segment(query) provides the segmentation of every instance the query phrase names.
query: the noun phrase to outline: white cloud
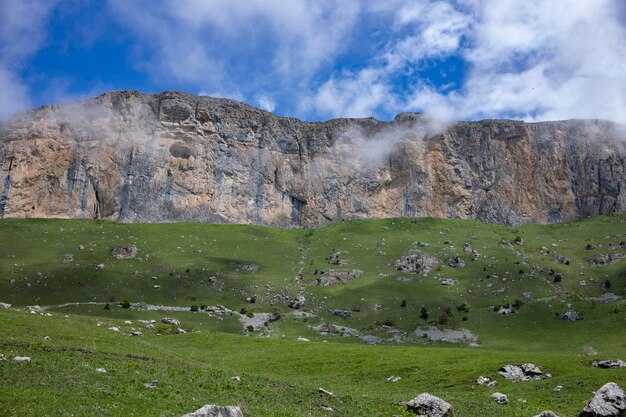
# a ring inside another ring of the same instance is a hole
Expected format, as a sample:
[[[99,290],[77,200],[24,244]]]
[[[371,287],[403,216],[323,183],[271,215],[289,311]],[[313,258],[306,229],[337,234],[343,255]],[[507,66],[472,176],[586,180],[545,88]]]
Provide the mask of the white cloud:
[[[0,120],[7,118],[18,112],[32,106],[27,86],[21,78],[19,73],[25,61],[37,52],[42,46],[45,40],[45,24],[52,10],[57,4],[57,0],[2,0],[0,11]]]
[[[273,112],[276,106],[275,102],[270,98],[266,96],[259,96],[257,100],[258,106],[262,109],[271,112]]]

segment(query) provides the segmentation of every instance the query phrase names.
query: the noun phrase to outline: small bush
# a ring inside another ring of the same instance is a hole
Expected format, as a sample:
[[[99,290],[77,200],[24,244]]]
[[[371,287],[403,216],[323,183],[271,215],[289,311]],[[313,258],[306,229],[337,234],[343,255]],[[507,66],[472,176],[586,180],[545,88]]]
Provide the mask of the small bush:
[[[393,327],[395,324],[395,319],[391,317],[387,317],[382,323],[382,325],[389,326],[389,327]]]
[[[123,308],[127,309],[131,307],[131,305],[129,301],[125,300],[126,301],[123,301],[120,305],[121,308]]]
[[[444,325],[448,324],[450,320],[450,316],[447,314],[445,310],[440,314],[438,321],[438,324],[443,325]]]
[[[462,321],[467,321],[468,319],[468,317],[467,316],[463,316],[462,319]]]
[[[249,310],[244,314],[248,317],[251,318],[255,317],[254,316],[254,312]]]
[[[200,308],[196,305],[192,305],[190,308],[190,311],[195,312],[197,312],[199,309]]]
[[[523,301],[519,299],[515,299],[513,303],[512,302],[512,307],[516,309],[519,309],[525,304],[524,301]]]
[[[405,299],[403,299],[400,306],[403,308],[406,307],[407,303],[407,300]]]
[[[610,289],[612,284],[611,285],[611,281],[609,279],[605,279],[604,283],[603,284],[603,288],[606,290]]]
[[[554,273],[553,279],[554,283],[557,283],[562,281],[562,274],[558,273],[556,273],[555,275]]]
[[[464,302],[456,306],[457,311],[462,312],[468,312],[470,311],[470,307],[468,303]]]
[[[252,333],[254,331],[254,327],[252,325],[248,325],[247,328],[246,328],[249,333]]]
[[[104,310],[110,310],[110,308],[111,308],[109,303],[106,303],[104,307]]]
[[[422,306],[420,312],[420,318],[424,319],[422,320],[427,320],[429,316],[429,314],[427,308],[424,306]]]
[[[208,307],[208,305],[206,304],[201,304],[200,308],[203,310],[206,310]]]

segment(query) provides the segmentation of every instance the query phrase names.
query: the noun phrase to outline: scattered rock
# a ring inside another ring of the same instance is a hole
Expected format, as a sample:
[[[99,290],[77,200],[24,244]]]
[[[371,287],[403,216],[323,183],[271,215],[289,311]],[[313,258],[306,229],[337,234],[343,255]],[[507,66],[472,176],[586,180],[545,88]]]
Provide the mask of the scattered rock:
[[[466,252],[472,252],[473,249],[472,248],[469,243],[464,243],[463,251]]]
[[[626,364],[623,360],[617,359],[613,360],[608,359],[604,360],[594,361],[592,364],[593,367],[608,369],[613,368],[622,368],[626,366]]]
[[[0,309],[7,309],[11,308],[11,304],[2,302],[0,302]]]
[[[96,266],[97,269],[104,269],[105,267],[106,266],[102,263],[98,264]]]
[[[243,417],[240,407],[229,406],[206,405],[201,408],[191,413],[186,414],[181,417]]]
[[[354,269],[328,269],[321,271],[322,276],[316,278],[316,280],[312,282],[312,285],[327,286],[332,286],[343,285],[361,276],[363,272],[362,270]]]
[[[128,246],[118,246],[111,250],[112,256],[117,259],[121,260],[134,259],[137,255],[137,249],[135,245]]]
[[[304,296],[300,295],[295,298],[290,300],[288,304],[288,307],[294,309],[298,309],[302,308],[305,304],[306,300]]]
[[[554,253],[553,256],[554,260],[559,263],[566,265],[570,265],[571,261],[567,258],[566,257],[559,254]]]
[[[502,307],[498,309],[497,313],[500,315],[510,315],[514,310],[510,307]]]
[[[595,393],[593,398],[588,402],[579,415],[579,417],[624,417],[626,414],[626,395],[623,389],[613,382],[609,382],[603,386]]]
[[[29,362],[31,361],[31,357],[29,357],[23,356],[25,357],[19,356],[15,356],[13,359],[13,361],[18,362]]]
[[[155,388],[159,386],[159,384],[158,380],[152,380],[152,381],[144,383],[144,386],[147,388]]]
[[[101,373],[107,373],[108,371],[104,368],[103,368],[99,367],[101,368],[96,368],[95,371]]]
[[[569,310],[559,316],[559,318],[565,321],[572,322],[583,319],[583,317],[581,313],[574,310]]]
[[[0,362],[3,361],[7,360],[6,359],[5,355],[0,353]]]
[[[427,242],[417,242],[416,246],[417,245],[419,247],[428,247],[431,245]]]
[[[521,295],[523,295],[524,299],[528,300],[532,300],[533,299],[533,295],[532,292],[525,292]]]
[[[504,405],[508,404],[508,399],[507,395],[498,392],[491,394],[491,398],[498,404]]]
[[[141,336],[144,334],[140,331],[132,331],[131,334],[133,336]]]
[[[239,376],[235,376],[231,377],[231,380],[235,382],[237,382],[241,381],[241,377]]]
[[[591,266],[596,267],[605,266],[617,263],[626,257],[626,254],[622,253],[613,253],[609,254],[605,253],[601,253],[591,258],[590,262]]]
[[[161,319],[161,322],[162,324],[179,326],[180,325],[180,321],[176,319],[169,317],[165,317]]]
[[[38,305],[33,305],[31,306],[27,306],[25,307],[25,311],[33,313],[40,312],[44,310]]]
[[[69,263],[74,261],[74,255],[70,253],[63,255],[63,263]]]
[[[557,385],[553,390],[557,392],[560,392],[563,388],[563,386],[561,385]]]
[[[389,382],[397,382],[402,378],[399,376],[391,376],[386,380]]]
[[[85,249],[84,245],[78,245],[78,249],[80,250],[84,250]]]
[[[298,337],[296,340],[300,342],[310,342],[310,340],[306,338],[302,337]]]
[[[365,335],[360,338],[366,343],[371,344],[380,344],[384,342],[384,341],[385,340],[380,337],[372,335]]]
[[[48,336],[45,336],[44,339],[45,341],[49,341],[52,339]]]
[[[320,406],[320,409],[326,411],[334,411],[334,409],[330,407],[326,406]]]
[[[554,412],[547,410],[533,417],[558,417]]]
[[[424,277],[426,277],[429,273],[438,263],[437,259],[429,255],[419,251],[412,251],[407,255],[395,261],[394,266],[396,269],[405,273],[414,274]]]
[[[544,374],[536,365],[529,363],[520,365],[508,364],[503,367],[497,372],[506,379],[510,380],[519,381],[527,381],[539,379],[546,377],[550,374]]]
[[[330,397],[335,397],[335,395],[334,393],[324,389],[325,388],[319,387],[318,389],[318,393],[319,392],[326,395]]]
[[[452,406],[443,400],[433,395],[427,393],[423,393],[409,401],[406,405],[407,409],[420,416],[433,417],[452,417],[453,413],[453,409]]]
[[[495,387],[497,385],[497,381],[493,380],[495,381],[489,381],[491,382],[487,383],[487,386],[491,388]]]
[[[455,279],[451,278],[441,278],[440,281],[441,285],[448,286],[452,286],[458,283],[459,282]]]
[[[337,334],[341,336],[347,337],[352,336],[358,336],[358,331],[355,329],[349,327],[336,325],[331,323],[323,323],[313,328],[314,330],[319,331],[322,335],[333,334]]]
[[[344,318],[348,318],[352,316],[352,312],[348,310],[342,310],[336,309],[338,310],[334,310],[332,314],[335,316]]]
[[[328,264],[333,265],[343,266],[347,266],[351,264],[352,263],[348,260],[342,259],[341,260],[340,255],[345,252],[338,250],[332,253],[328,259]]]
[[[465,267],[465,263],[461,257],[459,256],[453,256],[455,257],[450,257],[446,259],[446,264],[451,267],[457,268],[461,268]]]
[[[594,244],[589,243],[589,244],[586,245],[585,249],[588,250],[593,250],[597,248],[598,247]]]
[[[482,385],[487,384],[490,380],[490,378],[481,376],[477,378],[477,384]]]
[[[464,329],[455,330],[453,329],[440,329],[435,326],[431,326],[427,327],[418,327],[415,331],[415,335],[419,337],[425,337],[435,342],[464,343],[466,343],[472,346],[476,346],[478,342],[478,338],[469,331],[470,330]]]
[[[181,328],[177,328],[176,333],[177,334],[185,334],[187,333],[186,330],[185,330]]]
[[[243,263],[231,262],[231,266],[241,269],[247,272],[254,272],[258,271],[259,267],[259,265],[252,263]]]

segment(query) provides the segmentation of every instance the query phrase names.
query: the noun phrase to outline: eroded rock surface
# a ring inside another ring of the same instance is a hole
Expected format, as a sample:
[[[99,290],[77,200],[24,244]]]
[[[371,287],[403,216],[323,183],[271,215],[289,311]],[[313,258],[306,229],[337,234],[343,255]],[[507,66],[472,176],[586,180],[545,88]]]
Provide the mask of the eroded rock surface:
[[[280,226],[314,226],[342,219],[423,216],[479,219],[484,221],[509,224],[561,222],[598,214],[623,213],[626,209],[626,176],[622,126],[602,121],[571,121],[528,123],[505,120],[492,120],[443,124],[419,114],[401,113],[390,123],[372,119],[339,119],[312,123],[278,116],[233,100],[201,97],[175,92],[148,94],[126,91],[107,93],[92,99],[61,105],[51,105],[24,112],[0,124],[0,218],[97,218],[131,222],[198,221],[262,224]],[[388,148],[373,155],[371,144],[388,144]]]

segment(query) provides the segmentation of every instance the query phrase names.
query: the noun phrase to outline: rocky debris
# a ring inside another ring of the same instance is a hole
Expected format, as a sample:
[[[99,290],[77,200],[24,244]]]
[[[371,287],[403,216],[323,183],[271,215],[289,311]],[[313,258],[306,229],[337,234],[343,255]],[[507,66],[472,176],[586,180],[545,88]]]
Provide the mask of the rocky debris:
[[[521,295],[525,298],[524,299],[528,300],[532,300],[533,299],[533,295],[532,292],[525,292]]]
[[[435,396],[428,393],[422,393],[417,396],[408,402],[406,405],[407,410],[413,412],[419,416],[434,417],[452,417],[453,413],[453,407],[445,401]]]
[[[563,388],[563,386],[561,385],[557,385],[553,390],[556,392],[560,392]]]
[[[235,376],[231,377],[231,380],[235,382],[237,382],[241,381],[241,377],[239,376]]]
[[[7,309],[11,308],[11,304],[2,302],[0,302],[0,309]]]
[[[326,269],[319,272],[325,276],[317,277],[312,283],[312,285],[327,286],[333,286],[342,285],[346,284],[362,275],[363,271],[356,269]]]
[[[5,355],[0,353],[0,362],[3,361],[7,360],[6,359]]]
[[[470,244],[468,243],[464,243],[463,250],[465,252],[472,252],[473,249],[472,248]]]
[[[530,363],[520,364],[522,365],[509,364],[505,365],[497,372],[506,379],[510,380],[519,381],[527,381],[540,379],[549,377],[549,374],[545,374],[535,365]]]
[[[313,327],[313,329],[319,332],[323,335],[336,334],[345,337],[358,336],[358,331],[355,329],[349,327],[336,325],[331,323],[323,323],[318,326]]]
[[[465,343],[473,346],[477,345],[478,341],[477,337],[468,330],[466,329],[460,329],[456,330],[452,329],[440,329],[435,326],[429,326],[427,327],[418,327],[414,333],[417,337],[425,337],[432,341],[436,342]]]
[[[554,253],[553,255],[553,259],[557,262],[566,265],[570,265],[571,261],[567,258],[566,257],[559,254]]]
[[[347,266],[351,264],[350,260],[342,259],[340,256],[345,252],[338,250],[336,251],[335,251],[327,258],[328,264],[332,265],[343,266]]]
[[[585,249],[588,250],[593,250],[597,248],[598,247],[594,244],[589,243],[589,244],[586,245]]]
[[[487,383],[487,386],[491,388],[495,387],[497,385],[497,381],[493,380],[495,381],[491,381]]]
[[[121,260],[134,259],[137,255],[137,248],[134,244],[129,246],[118,246],[112,249],[111,253],[114,258]]]
[[[397,382],[402,378],[399,376],[393,376],[393,375],[387,378],[388,383],[389,382]]]
[[[626,395],[623,389],[613,382],[609,382],[603,386],[595,393],[593,398],[588,402],[579,415],[579,417],[624,417],[626,414]]]
[[[302,337],[298,337],[296,340],[296,341],[303,342],[310,342],[310,340],[306,338]]]
[[[235,267],[243,270],[247,272],[255,272],[259,270],[259,265],[252,263],[240,263],[234,262],[230,264]]]
[[[549,410],[546,410],[535,416],[533,417],[558,417],[555,413]]]
[[[451,278],[441,278],[440,281],[441,285],[446,286],[452,286],[457,284],[459,282],[455,279]]]
[[[500,315],[509,315],[513,313],[514,311],[515,310],[511,307],[510,307],[503,306],[499,308],[497,312]]]
[[[332,392],[325,389],[319,386],[318,391],[319,392],[326,395],[330,397],[335,397],[336,395]]]
[[[611,265],[619,262],[626,257],[626,253],[601,253],[593,257],[590,261],[590,265],[594,267],[598,267]]]
[[[100,368],[96,368],[95,371],[99,373],[106,373],[108,372],[105,368],[99,367]]]
[[[25,309],[26,312],[35,313],[44,311],[43,310],[43,308],[38,305],[33,305],[31,306],[26,306]]]
[[[240,407],[230,406],[204,405],[203,407],[191,413],[186,414],[181,417],[243,417]]]
[[[426,277],[429,273],[438,263],[437,259],[425,253],[418,251],[411,251],[409,254],[395,261],[394,266],[397,270],[410,274],[416,274],[422,277]]]
[[[361,340],[362,340],[366,343],[375,345],[376,344],[380,344],[384,342],[384,339],[380,337],[372,335],[363,335],[365,336],[361,336]]]
[[[428,247],[431,245],[427,242],[423,242],[421,241],[416,243],[416,246],[421,247]]]
[[[482,385],[487,384],[490,380],[490,378],[481,376],[477,378],[477,384]]]
[[[507,395],[498,392],[491,394],[491,398],[498,404],[505,405],[509,403]]]
[[[323,406],[320,406],[320,409],[326,411],[333,411],[335,410],[331,407],[325,406],[321,405]]]
[[[617,359],[612,360],[610,359],[606,359],[604,360],[593,361],[592,365],[594,367],[606,369],[617,368],[625,368],[626,364],[623,360]]]
[[[140,331],[132,331],[130,334],[133,336],[141,336],[144,334]]]
[[[21,356],[15,356],[13,359],[13,361],[18,362],[29,362],[31,361],[31,357]]]
[[[579,312],[574,310],[569,310],[564,313],[560,315],[559,316],[560,319],[565,321],[572,322],[576,321],[581,320],[583,319],[583,315]]]
[[[63,255],[63,263],[69,263],[74,261],[74,255],[70,253]]]
[[[147,388],[156,388],[160,385],[159,384],[158,380],[152,380],[152,381],[144,383],[143,385]]]
[[[176,330],[176,334],[186,334],[187,332],[186,330],[181,328],[177,328]]]
[[[253,313],[255,314],[251,317],[245,314],[239,314],[239,320],[242,325],[244,330],[247,330],[251,325],[254,331],[258,330],[263,327],[274,317],[274,313]]]
[[[161,319],[161,322],[162,324],[179,326],[180,325],[180,321],[176,319],[169,317],[165,317]]]
[[[302,295],[298,295],[298,296],[292,299],[288,302],[288,307],[294,309],[300,309],[305,306],[306,298]]]
[[[465,263],[463,260],[460,256],[454,256],[446,259],[446,264],[451,267],[456,268],[461,268],[465,267]]]
[[[335,316],[343,318],[348,318],[352,316],[352,312],[348,310],[343,310],[337,309],[332,312],[333,317],[334,316]]]

